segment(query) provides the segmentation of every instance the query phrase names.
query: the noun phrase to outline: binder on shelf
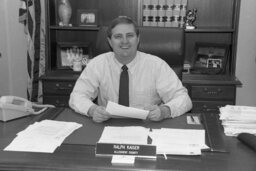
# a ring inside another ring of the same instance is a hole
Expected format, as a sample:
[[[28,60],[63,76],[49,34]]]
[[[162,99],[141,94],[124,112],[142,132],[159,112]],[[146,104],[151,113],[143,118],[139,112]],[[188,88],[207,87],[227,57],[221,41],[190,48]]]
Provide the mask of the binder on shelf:
[[[181,4],[181,0],[175,0],[173,6],[173,11],[172,15],[175,16],[180,16]]]
[[[183,0],[181,1],[180,10],[180,16],[185,17],[186,16],[187,6],[187,0]]]
[[[150,11],[150,14],[152,18],[152,21],[150,22],[150,26],[155,27],[158,25],[158,18],[157,20],[158,16],[158,0],[151,0],[151,7],[152,7]]]
[[[166,15],[168,18],[172,16],[173,10],[174,0],[166,0]]]
[[[173,8],[172,19],[171,23],[171,27],[179,27],[180,15],[180,10],[181,10],[180,8],[181,4],[181,0],[174,0]]]
[[[173,16],[166,16],[165,28],[166,27],[171,27],[172,17]]]
[[[180,12],[180,16],[179,27],[185,27],[186,14],[187,10],[187,0],[183,0],[181,1]]]
[[[187,7],[187,0],[143,0],[143,13],[142,20],[143,26],[160,27],[184,27]]]
[[[151,0],[143,0],[143,18],[142,16],[143,20],[142,22],[143,26],[150,26],[150,21],[149,23],[150,17],[151,4]]]
[[[166,0],[159,0],[158,3],[158,25],[156,26],[160,27],[164,27],[165,26],[166,18],[165,20],[166,12],[165,6],[166,4]]]

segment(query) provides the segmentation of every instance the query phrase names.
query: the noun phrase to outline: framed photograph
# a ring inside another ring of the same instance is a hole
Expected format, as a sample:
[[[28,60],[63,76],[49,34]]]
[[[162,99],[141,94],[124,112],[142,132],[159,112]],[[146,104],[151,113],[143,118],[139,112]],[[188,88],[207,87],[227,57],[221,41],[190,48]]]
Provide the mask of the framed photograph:
[[[77,11],[77,16],[78,26],[97,26],[98,24],[98,11],[93,9],[89,10],[81,10],[81,9]]]
[[[226,70],[228,60],[229,56],[229,52],[230,46],[227,44],[208,43],[204,42],[196,42],[195,44],[195,48],[193,58],[193,64],[192,68],[193,72],[204,74],[223,74]]]
[[[82,65],[85,67],[86,65],[92,57],[92,48],[90,43],[88,42],[78,42],[74,43],[68,42],[61,42],[57,43],[57,69],[72,69],[73,63],[74,60],[79,61],[81,61]]]

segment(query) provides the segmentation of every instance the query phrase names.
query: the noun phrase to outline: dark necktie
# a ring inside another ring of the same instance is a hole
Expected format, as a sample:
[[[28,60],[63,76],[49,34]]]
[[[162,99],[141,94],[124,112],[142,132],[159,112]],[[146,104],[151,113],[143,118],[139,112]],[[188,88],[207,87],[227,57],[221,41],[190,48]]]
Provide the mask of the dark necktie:
[[[119,94],[119,103],[120,105],[129,106],[129,82],[128,67],[125,65],[122,66],[122,71],[120,75],[120,79]]]

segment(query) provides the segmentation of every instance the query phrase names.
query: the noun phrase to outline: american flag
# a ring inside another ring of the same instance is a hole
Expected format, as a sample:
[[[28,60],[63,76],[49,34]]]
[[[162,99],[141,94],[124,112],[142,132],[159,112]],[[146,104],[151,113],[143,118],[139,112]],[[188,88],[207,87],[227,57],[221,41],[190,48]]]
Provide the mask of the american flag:
[[[27,40],[27,67],[28,75],[27,94],[27,98],[31,101],[42,102],[42,86],[40,80],[39,82],[39,77],[44,74],[45,70],[45,0],[20,0],[19,17],[19,22],[24,24],[24,29]]]

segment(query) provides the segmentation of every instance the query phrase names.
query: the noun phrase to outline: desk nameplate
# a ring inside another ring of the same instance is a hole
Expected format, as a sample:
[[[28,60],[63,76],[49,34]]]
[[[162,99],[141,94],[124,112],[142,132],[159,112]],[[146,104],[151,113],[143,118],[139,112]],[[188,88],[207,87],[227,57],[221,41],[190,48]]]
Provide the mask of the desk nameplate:
[[[147,145],[129,144],[124,144],[106,143],[97,143],[96,146],[96,156],[104,156],[123,155],[139,157],[146,158],[156,159],[156,146],[152,145]]]

